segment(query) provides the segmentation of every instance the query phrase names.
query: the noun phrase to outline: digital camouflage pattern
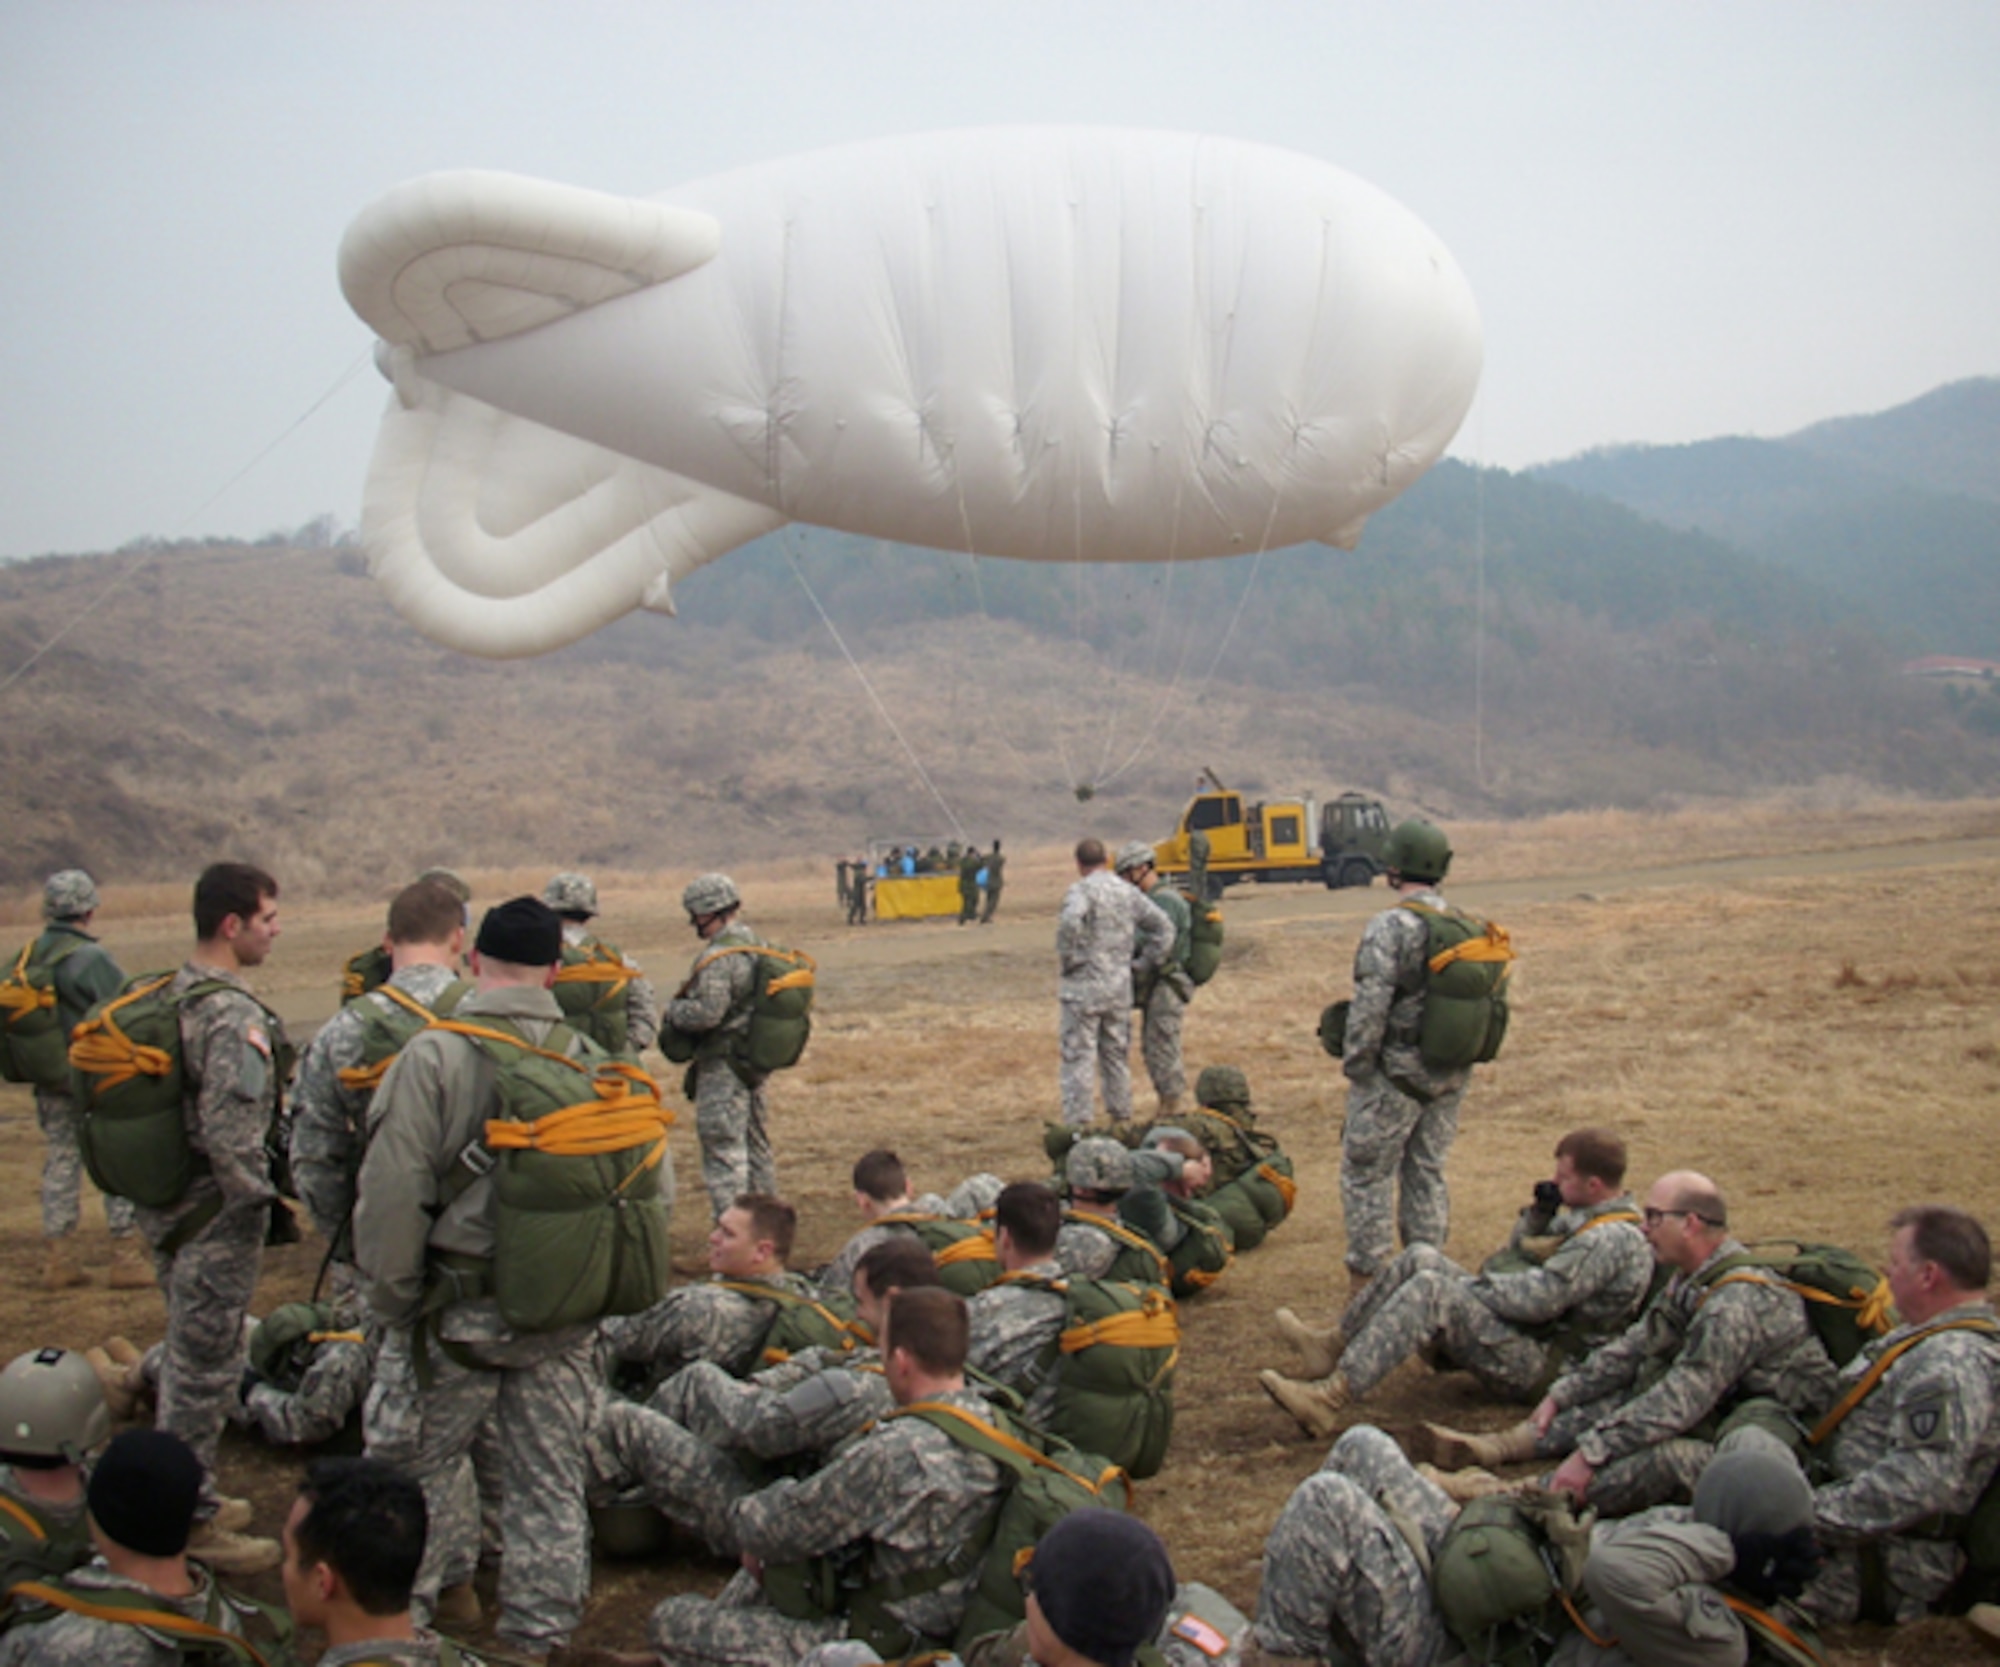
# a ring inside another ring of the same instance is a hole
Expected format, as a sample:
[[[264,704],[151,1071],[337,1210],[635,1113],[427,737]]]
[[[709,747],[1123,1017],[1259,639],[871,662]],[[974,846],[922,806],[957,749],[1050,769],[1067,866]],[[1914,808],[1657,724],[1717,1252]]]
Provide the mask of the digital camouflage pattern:
[[[916,1196],[908,1205],[899,1206],[896,1213],[942,1217],[955,1220],[972,1220],[994,1203],[1005,1184],[998,1176],[975,1173],[943,1197],[928,1193]],[[850,1237],[841,1250],[815,1277],[822,1292],[845,1297],[851,1292],[853,1270],[870,1249],[894,1236],[918,1237],[914,1228],[906,1224],[869,1224]]]
[[[1092,1122],[1096,1095],[1101,1091],[1106,1114],[1116,1123],[1130,1120],[1132,1113],[1129,1063],[1131,1010],[1135,977],[1145,981],[1164,964],[1172,949],[1173,927],[1166,915],[1135,887],[1102,868],[1082,876],[1067,889],[1058,920],[1060,1080],[1064,1122],[1075,1127]]]
[[[42,901],[42,919],[51,923],[77,920],[95,912],[100,905],[99,893],[91,876],[82,870],[70,869],[51,874],[45,882]]]
[[[1694,1274],[1677,1274],[1636,1322],[1567,1371],[1548,1391],[1559,1416],[1537,1446],[1538,1455],[1577,1451],[1596,1470],[1587,1500],[1609,1516],[1685,1499],[1713,1451],[1714,1418],[1749,1400],[1768,1400],[1808,1428],[1833,1400],[1837,1378],[1797,1295],[1773,1279],[1731,1281],[1703,1291],[1700,1276],[1722,1258],[1745,1253],[1742,1244],[1728,1237]]]
[[[743,954],[716,955],[716,950],[762,944],[760,937],[738,920],[701,946],[683,990],[667,1004],[661,1022],[701,1040],[689,1072],[704,1181],[716,1220],[742,1192],[776,1195],[777,1185],[762,1076],[746,1082],[727,1056],[731,1044],[748,1033],[757,957]],[[710,875],[689,885],[688,896],[707,881],[724,878]]]
[[[182,1657],[178,1647],[133,1624],[93,1618],[24,1602],[15,1623],[0,1637],[0,1667],[180,1667]],[[242,1626],[232,1607],[218,1600],[213,1576],[198,1564],[189,1564],[195,1590],[184,1597],[162,1598],[137,1582],[115,1574],[101,1562],[91,1562],[64,1577],[64,1584],[86,1599],[96,1592],[135,1592],[148,1598],[155,1606],[241,1634]]]
[[[383,1013],[392,1010],[391,998],[372,992],[343,1007],[318,1030],[302,1056],[290,1108],[290,1159],[294,1181],[320,1234],[331,1243],[342,1238],[352,1213],[372,1094],[343,1085],[338,1073],[361,1066],[365,1057],[365,1029],[359,1002],[371,1002]],[[433,1009],[443,992],[462,976],[447,965],[411,965],[394,972],[387,983],[427,1009]]]
[[[2000,1339],[1975,1330],[1947,1330],[1916,1344],[1894,1362],[1872,1392],[1837,1426],[1825,1451],[1834,1479],[1814,1494],[1814,1526],[1830,1553],[1828,1564],[1800,1599],[1801,1608],[1822,1624],[1856,1620],[1861,1606],[1860,1545],[1877,1542],[1897,1621],[1915,1620],[1928,1612],[1956,1577],[1963,1563],[1962,1550],[1945,1534],[1924,1531],[1931,1518],[1968,1513],[2000,1467]],[[1871,1343],[1842,1371],[1839,1395],[1860,1379],[1878,1357],[1922,1326],[1904,1326]],[[1926,1322],[1996,1318],[1990,1303],[1964,1304]]]
[[[728,1509],[751,1489],[744,1472],[721,1448],[692,1434],[675,1420],[649,1406],[615,1399],[603,1405],[585,1441],[592,1498],[602,1500],[641,1490],[654,1509],[703,1539],[718,1556],[733,1557],[739,1552]]]
[[[1024,1396],[1026,1420],[1038,1424],[1045,1422],[1054,1406],[1056,1383],[1048,1358],[1065,1324],[1067,1300],[1051,1283],[1063,1279],[1064,1268],[1053,1259],[1011,1272],[967,1301],[969,1323],[968,1366]]]
[[[1357,946],[1342,1068],[1350,1083],[1342,1143],[1341,1193],[1348,1240],[1346,1266],[1357,1276],[1373,1276],[1390,1257],[1396,1242],[1444,1244],[1449,1230],[1449,1195],[1443,1169],[1457,1132],[1459,1109],[1470,1071],[1436,1072],[1423,1062],[1419,1048],[1427,975],[1427,930],[1422,916],[1400,905],[1372,917]],[[1409,900],[1443,908],[1443,897],[1426,889]]]
[[[441,1640],[437,1634],[420,1627],[415,1637],[407,1639],[371,1640],[342,1645],[331,1645],[318,1656],[318,1667],[359,1667],[363,1664],[380,1664],[385,1667],[408,1663],[413,1667],[434,1667],[441,1659]],[[481,1667],[480,1658],[460,1646],[454,1646],[462,1667]]]
[[[716,1447],[770,1459],[825,1452],[894,1409],[875,1349],[859,1349],[847,1354],[811,1348],[745,1379],[734,1378],[710,1362],[697,1362],[672,1376],[646,1403],[698,1439]]]
[[[283,1033],[237,975],[190,963],[179,969],[166,992],[173,998],[203,982],[226,985],[179,1007],[189,1146],[206,1162],[182,1200],[166,1209],[140,1208],[134,1215],[150,1246],[168,1310],[155,1425],[183,1438],[204,1466],[200,1518],[217,1510],[216,1451],[229,1411],[239,1399],[244,1323],[259,1274],[270,1208],[277,1195],[270,1176],[268,1150],[280,1089],[275,1062],[284,1048]],[[161,1249],[197,1212],[215,1210],[212,1220],[171,1251]]]
[[[728,1514],[736,1544],[767,1566],[791,1563],[855,1546],[862,1555],[856,1579],[864,1583],[931,1571],[969,1542],[1003,1495],[1001,1467],[920,1418],[887,1418],[805,1480],[785,1480],[735,1501]],[[665,1663],[740,1663],[744,1667],[774,1667],[798,1661],[811,1647],[843,1633],[842,1620],[791,1620],[777,1612],[747,1570],[738,1574],[715,1600],[686,1596],[670,1598],[655,1610],[649,1626],[650,1641]],[[890,1613],[921,1637],[946,1645],[961,1619],[977,1566],[965,1576],[889,1605]],[[936,1398],[991,1423],[998,1415],[977,1390],[959,1389]]]
[[[778,1312],[779,1299],[733,1290],[713,1280],[675,1288],[658,1302],[636,1314],[610,1317],[599,1323],[600,1344],[611,1360],[644,1365],[655,1378],[665,1378],[696,1361],[712,1361],[734,1376],[743,1376],[757,1365],[763,1340]],[[783,1271],[764,1282],[808,1299],[817,1294],[810,1279]]]

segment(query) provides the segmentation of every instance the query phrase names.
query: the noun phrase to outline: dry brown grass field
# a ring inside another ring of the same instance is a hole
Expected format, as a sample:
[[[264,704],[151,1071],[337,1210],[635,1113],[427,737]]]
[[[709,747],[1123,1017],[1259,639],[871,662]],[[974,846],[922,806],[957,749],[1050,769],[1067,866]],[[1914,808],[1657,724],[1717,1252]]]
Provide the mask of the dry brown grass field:
[[[1802,1233],[1881,1253],[1886,1216],[1902,1202],[1942,1198],[2000,1222],[2000,1172],[1991,1137],[2000,1103],[2000,802],[1929,805],[1803,797],[1657,818],[1601,813],[1514,824],[1454,824],[1453,896],[1504,921],[1522,955],[1507,1055],[1477,1075],[1452,1163],[1452,1253],[1473,1262],[1499,1241],[1562,1130],[1589,1121],[1625,1133],[1638,1185],[1667,1167],[1698,1166],[1720,1179],[1744,1237]],[[1044,1174],[1040,1123],[1056,1109],[1051,919],[1070,870],[1062,849],[1017,853],[997,924],[837,925],[831,873],[803,860],[740,871],[755,925],[819,958],[822,994],[812,1049],[771,1092],[781,1183],[802,1209],[802,1263],[829,1256],[854,1225],[845,1174],[863,1148],[891,1143],[926,1184],[985,1168],[1012,1177]],[[1165,1472],[1139,1490],[1137,1507],[1167,1538],[1182,1576],[1207,1580],[1249,1607],[1264,1533],[1288,1492],[1322,1456],[1255,1387],[1255,1367],[1289,1364],[1267,1318],[1279,1303],[1322,1310],[1343,1291],[1337,1177],[1340,1078],[1312,1035],[1319,1006],[1345,991],[1355,938],[1383,895],[1292,887],[1232,892],[1224,969],[1190,1009],[1186,1045],[1191,1065],[1233,1060],[1249,1070],[1261,1118],[1297,1160],[1298,1213],[1212,1291],[1185,1305],[1178,1430]],[[26,1091],[0,1090],[1,1321],[17,1345],[159,1335],[162,1308],[152,1292],[42,1294],[34,1194],[41,1152]],[[376,931],[391,875],[373,896],[283,898],[284,936],[258,984],[302,1026],[330,1011],[339,961]],[[610,934],[671,986],[691,951],[674,873],[599,876]],[[707,1559],[669,1558],[650,1565],[601,1565],[584,1641],[636,1646],[648,1604],[670,1590],[717,1586],[726,1571]],[[185,948],[181,889],[108,890],[102,933],[128,970],[172,963]],[[1513,1416],[1466,1380],[1409,1365],[1356,1414],[1396,1429],[1424,1416],[1495,1425]],[[1954,1622],[1896,1635],[1861,1629],[1833,1641],[1840,1663],[1970,1660],[1978,1649]],[[230,1436],[224,1463],[275,1526],[298,1463]],[[676,1219],[677,1267],[697,1277],[706,1222],[687,1117],[673,1137],[685,1202]],[[303,1293],[318,1259],[311,1243],[268,1258],[260,1305]],[[483,901],[540,884],[542,870],[474,873]],[[101,1216],[88,1205],[86,1246],[103,1251]],[[22,892],[4,912],[25,931],[32,899]]]

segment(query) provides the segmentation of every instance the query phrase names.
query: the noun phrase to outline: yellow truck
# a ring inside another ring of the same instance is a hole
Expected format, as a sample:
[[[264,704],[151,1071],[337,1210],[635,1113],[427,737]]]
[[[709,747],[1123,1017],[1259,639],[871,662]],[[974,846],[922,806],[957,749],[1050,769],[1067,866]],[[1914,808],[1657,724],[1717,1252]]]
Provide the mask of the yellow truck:
[[[1381,854],[1391,825],[1381,801],[1357,792],[1343,792],[1322,806],[1312,796],[1247,803],[1243,795],[1224,786],[1209,770],[1202,771],[1202,785],[1185,808],[1173,835],[1155,844],[1155,866],[1162,875],[1184,875],[1189,872],[1191,835],[1205,833],[1209,846],[1207,869],[1210,892],[1248,880],[1260,883],[1300,881],[1323,883],[1328,889],[1368,885],[1383,869]]]

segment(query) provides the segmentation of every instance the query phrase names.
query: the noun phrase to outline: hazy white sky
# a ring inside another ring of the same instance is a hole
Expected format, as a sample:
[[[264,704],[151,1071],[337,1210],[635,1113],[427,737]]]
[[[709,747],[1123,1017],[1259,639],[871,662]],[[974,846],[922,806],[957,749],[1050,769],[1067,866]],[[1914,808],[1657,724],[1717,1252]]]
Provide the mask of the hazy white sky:
[[[395,181],[437,168],[491,166],[636,195],[752,161],[871,135],[1034,120],[1191,129],[1281,144],[1334,162],[1388,190],[1440,233],[1472,281],[1487,331],[1486,379],[1453,453],[1515,467],[1604,443],[1783,433],[1820,418],[1893,406],[1947,380],[2000,372],[2000,12],[1990,0],[1900,0],[1894,5],[1698,0],[1373,5],[1209,0],[699,0],[346,0],[0,0],[0,556],[110,548],[138,535],[257,534],[330,511],[351,525],[385,389],[367,367],[299,422],[371,345],[334,282],[335,249],[353,213]],[[206,510],[202,505],[281,435],[278,446]]]

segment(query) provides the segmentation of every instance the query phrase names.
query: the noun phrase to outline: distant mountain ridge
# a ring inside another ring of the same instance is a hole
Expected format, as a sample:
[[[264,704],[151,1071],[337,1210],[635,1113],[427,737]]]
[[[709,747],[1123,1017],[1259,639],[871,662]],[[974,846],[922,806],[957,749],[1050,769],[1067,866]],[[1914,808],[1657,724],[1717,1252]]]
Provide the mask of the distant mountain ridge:
[[[1886,412],[1819,422],[1782,439],[1720,438],[1686,445],[1608,447],[1529,471],[1537,479],[1618,503],[1664,525],[1699,531],[1859,603],[1899,651],[2000,657],[2000,377],[1955,382]]]

